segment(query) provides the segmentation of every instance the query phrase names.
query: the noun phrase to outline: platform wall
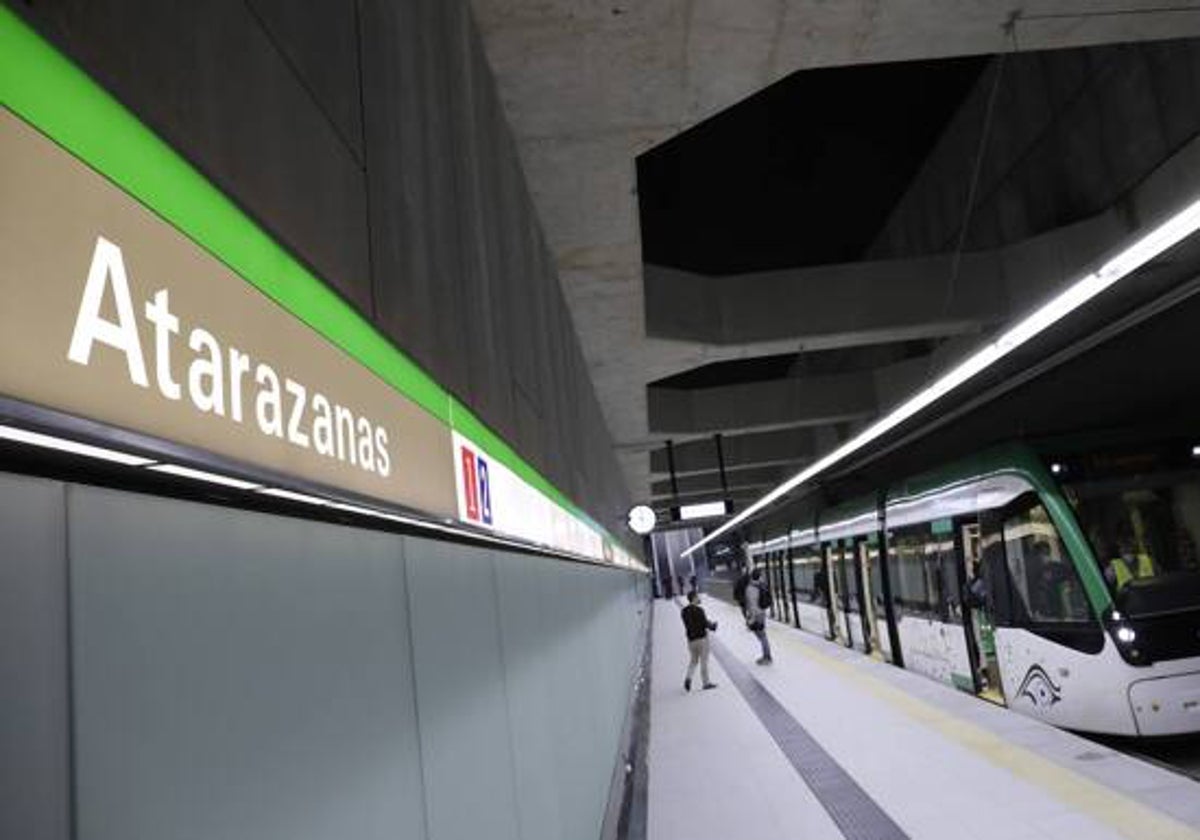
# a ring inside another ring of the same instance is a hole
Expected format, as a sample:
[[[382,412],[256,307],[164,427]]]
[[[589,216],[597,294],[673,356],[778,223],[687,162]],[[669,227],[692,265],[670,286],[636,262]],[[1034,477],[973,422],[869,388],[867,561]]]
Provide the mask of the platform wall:
[[[600,832],[646,606],[646,577],[624,571],[29,478],[0,475],[0,755],[0,836],[39,840],[209,840],[215,838],[374,840],[378,838],[593,840]]]

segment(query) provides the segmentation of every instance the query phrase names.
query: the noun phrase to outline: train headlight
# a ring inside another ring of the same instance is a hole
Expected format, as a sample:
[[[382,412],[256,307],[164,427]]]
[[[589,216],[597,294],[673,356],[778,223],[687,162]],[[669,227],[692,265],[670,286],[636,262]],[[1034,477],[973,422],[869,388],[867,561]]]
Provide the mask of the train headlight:
[[[1149,666],[1152,662],[1137,645],[1139,636],[1135,628],[1128,623],[1125,616],[1114,607],[1105,613],[1103,620],[1104,625],[1115,641],[1117,650],[1120,655],[1128,664],[1139,667]]]

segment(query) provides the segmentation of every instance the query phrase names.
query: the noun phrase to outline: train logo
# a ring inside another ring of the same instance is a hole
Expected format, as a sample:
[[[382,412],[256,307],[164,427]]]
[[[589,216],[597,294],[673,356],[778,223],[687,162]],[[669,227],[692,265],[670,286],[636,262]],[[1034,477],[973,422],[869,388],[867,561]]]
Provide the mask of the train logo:
[[[461,450],[461,461],[463,485],[468,520],[488,525],[493,525],[488,460],[464,447]]]
[[[1027,697],[1035,708],[1048,709],[1061,701],[1061,689],[1040,665],[1034,664],[1029,669],[1017,692],[1017,697]]]

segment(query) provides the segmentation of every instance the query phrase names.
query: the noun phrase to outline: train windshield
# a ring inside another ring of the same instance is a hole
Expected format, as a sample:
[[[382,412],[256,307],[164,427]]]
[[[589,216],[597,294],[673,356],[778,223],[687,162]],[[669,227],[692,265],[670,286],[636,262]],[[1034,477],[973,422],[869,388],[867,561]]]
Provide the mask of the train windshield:
[[[1052,463],[1052,469],[1060,475],[1065,495],[1073,506],[1119,607],[1133,615],[1169,612],[1200,607],[1200,470],[1190,448],[1186,449],[1097,454]]]

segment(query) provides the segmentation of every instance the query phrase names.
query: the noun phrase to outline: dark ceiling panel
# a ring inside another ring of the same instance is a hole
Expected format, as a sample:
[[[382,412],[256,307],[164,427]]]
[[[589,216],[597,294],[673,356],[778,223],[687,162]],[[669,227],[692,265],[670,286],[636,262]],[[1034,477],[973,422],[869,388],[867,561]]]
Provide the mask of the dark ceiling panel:
[[[928,355],[941,343],[935,339],[917,339],[854,347],[762,356],[711,363],[649,383],[649,387],[689,390],[768,381],[806,376],[825,376],[865,371]]]
[[[853,261],[869,246],[925,157],[986,66],[987,56],[800,71],[637,158],[643,261],[708,274],[721,274]]]

